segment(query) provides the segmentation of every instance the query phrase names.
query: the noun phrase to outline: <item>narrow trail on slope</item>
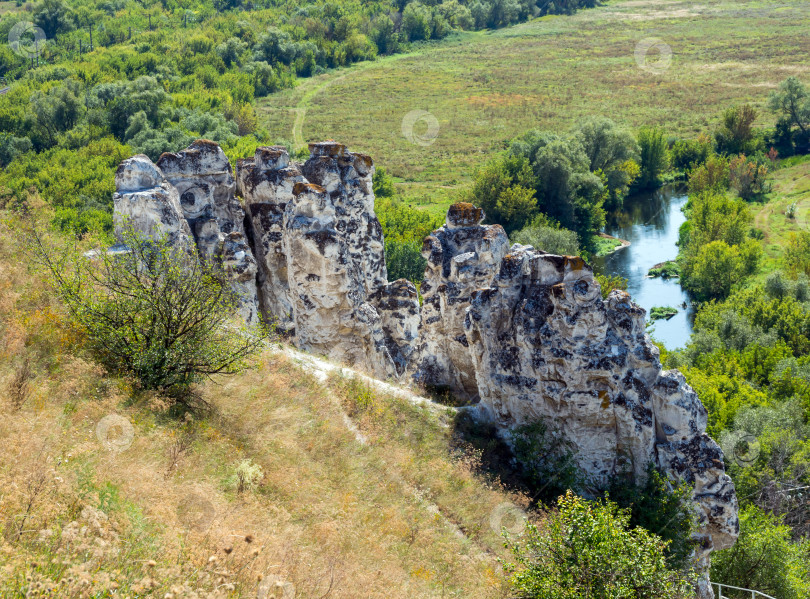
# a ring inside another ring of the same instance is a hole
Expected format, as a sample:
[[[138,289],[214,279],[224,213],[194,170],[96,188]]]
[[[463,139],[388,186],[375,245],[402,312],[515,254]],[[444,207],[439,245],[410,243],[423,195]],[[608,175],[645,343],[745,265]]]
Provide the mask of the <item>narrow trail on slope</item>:
[[[348,367],[334,364],[324,359],[300,351],[290,346],[285,346],[277,350],[317,379],[322,385],[326,385],[330,377],[334,375],[356,378],[363,381],[376,391],[407,401],[415,405],[437,412],[457,412],[462,409],[441,405],[404,387],[381,381]],[[409,494],[421,506],[430,513],[441,519],[454,535],[469,542],[478,552],[478,559],[491,559],[495,556],[491,551],[466,534],[461,527],[445,514],[438,505],[427,499],[424,492],[393,472],[388,475]],[[360,445],[368,445],[369,441],[341,406],[340,413],[345,424]],[[515,505],[513,509],[525,515],[522,509]],[[446,423],[441,424],[446,427]]]
[[[380,60],[361,62],[349,68],[342,74],[336,77],[320,83],[308,83],[308,87],[295,106],[289,109],[296,114],[292,129],[292,135],[295,151],[307,146],[303,136],[303,127],[307,111],[313,99],[320,93],[334,84],[344,80],[348,77],[375,68],[382,68],[390,62],[418,55],[420,51],[392,55]]]

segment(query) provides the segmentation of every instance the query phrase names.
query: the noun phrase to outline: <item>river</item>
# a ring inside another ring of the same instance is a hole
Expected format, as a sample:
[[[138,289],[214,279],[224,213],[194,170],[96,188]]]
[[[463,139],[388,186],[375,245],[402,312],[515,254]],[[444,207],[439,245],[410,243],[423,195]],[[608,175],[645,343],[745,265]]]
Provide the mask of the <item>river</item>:
[[[650,268],[659,263],[674,259],[678,252],[677,244],[679,227],[686,219],[681,209],[688,199],[686,193],[677,187],[668,186],[651,193],[639,194],[626,199],[622,210],[608,215],[605,233],[629,241],[631,245],[595,260],[594,268],[603,274],[620,275],[628,280],[628,290],[635,302],[649,312],[653,306],[670,306],[678,309],[678,313],[668,320],[656,320],[648,330],[653,337],[670,349],[682,347],[687,343],[691,334],[694,311],[687,295],[680,286],[677,279],[648,278],[647,274]]]

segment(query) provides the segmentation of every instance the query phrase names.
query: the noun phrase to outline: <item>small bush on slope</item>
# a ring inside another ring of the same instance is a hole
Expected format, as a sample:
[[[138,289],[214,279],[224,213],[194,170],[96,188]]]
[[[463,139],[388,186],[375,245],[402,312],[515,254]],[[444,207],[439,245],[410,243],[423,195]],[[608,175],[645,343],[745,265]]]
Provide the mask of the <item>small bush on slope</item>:
[[[119,254],[104,253],[91,260],[69,246],[59,248],[48,245],[35,227],[27,228],[32,256],[49,274],[49,279],[74,324],[79,328],[89,350],[109,371],[133,376],[143,389],[160,391],[183,403],[188,403],[191,385],[215,374],[235,374],[246,366],[245,360],[262,346],[268,335],[260,329],[242,332],[229,326],[234,320],[238,299],[223,271],[217,266],[160,241],[154,242],[125,226],[122,237],[129,251]]]
[[[665,553],[667,542],[639,527],[630,529],[630,514],[610,501],[590,502],[569,492],[557,502],[558,511],[549,517],[543,529],[529,523],[525,539],[507,542],[516,562],[505,566],[506,570],[512,572],[512,585],[518,596],[534,599],[679,599],[692,596],[691,582],[682,572],[668,568]]]

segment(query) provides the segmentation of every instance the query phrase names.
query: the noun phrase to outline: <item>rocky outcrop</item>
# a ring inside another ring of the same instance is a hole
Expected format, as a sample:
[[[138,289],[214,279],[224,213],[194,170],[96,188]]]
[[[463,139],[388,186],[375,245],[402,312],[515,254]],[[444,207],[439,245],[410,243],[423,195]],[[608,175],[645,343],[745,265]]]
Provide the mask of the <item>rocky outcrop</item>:
[[[287,272],[287,259],[282,246],[284,226],[284,215],[286,207],[294,198],[293,190],[296,184],[306,182],[299,165],[291,163],[286,149],[282,147],[259,147],[253,158],[241,160],[237,163],[238,192],[243,199],[249,219],[252,247],[258,263],[258,283],[263,311],[268,318],[272,318],[280,331],[294,332],[294,317]]]
[[[559,446],[569,450],[592,492],[605,488],[611,477],[628,472],[642,480],[650,463],[694,488],[693,499],[698,516],[701,560],[713,550],[731,546],[738,535],[737,503],[733,483],[725,473],[721,448],[706,435],[707,411],[678,371],[662,371],[657,349],[645,333],[645,314],[625,292],[614,290],[605,301],[591,270],[581,258],[552,255],[516,244],[504,258],[491,285],[473,291],[464,324],[479,391],[481,410],[504,431],[543,419],[560,437]]]
[[[240,311],[245,321],[274,320],[298,347],[355,365],[380,378],[409,377],[423,385],[449,389],[504,431],[543,419],[550,426],[586,478],[584,491],[596,492],[621,473],[643,479],[650,464],[691,485],[700,525],[700,559],[706,564],[710,551],[732,545],[738,533],[737,506],[733,483],[725,473],[720,447],[706,435],[706,410],[678,371],[662,371],[657,349],[645,333],[645,314],[624,292],[614,291],[604,300],[592,272],[581,258],[551,255],[527,246],[512,246],[500,225],[481,225],[484,211],[463,202],[450,207],[445,225],[425,239],[422,252],[427,261],[420,308],[416,287],[405,279],[388,283],[381,227],[375,215],[371,159],[334,142],[311,144],[309,160],[295,164],[283,147],[260,147],[252,158],[238,161],[236,178],[221,148],[200,140],[182,152],[162,156],[157,167],[142,155],[123,162],[116,175],[116,224],[129,218],[139,230],[187,248],[195,243],[201,256],[221,263],[243,300]],[[702,594],[710,596],[704,581]]]
[[[416,381],[426,386],[446,388],[458,396],[469,399],[478,397],[478,388],[475,367],[464,327],[464,323],[471,296],[476,289],[489,286],[496,275],[501,261],[508,250],[508,237],[500,225],[479,225],[485,216],[482,210],[466,203],[456,203],[448,211],[445,225],[424,239],[422,253],[427,265],[421,289],[423,298],[421,331],[418,350],[419,362],[415,374]]]
[[[113,199],[116,234],[120,237],[123,227],[131,227],[139,233],[155,239],[159,238],[174,246],[190,248],[192,243],[192,236],[190,228],[181,211],[178,192],[166,179],[161,170],[144,155],[138,155],[126,160],[118,167],[115,178],[116,190]]]

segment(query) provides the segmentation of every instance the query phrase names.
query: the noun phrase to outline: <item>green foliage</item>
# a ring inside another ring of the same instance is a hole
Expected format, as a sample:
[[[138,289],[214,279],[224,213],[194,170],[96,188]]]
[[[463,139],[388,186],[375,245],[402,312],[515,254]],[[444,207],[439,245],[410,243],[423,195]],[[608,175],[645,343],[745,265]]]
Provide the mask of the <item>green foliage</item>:
[[[684,573],[668,566],[665,554],[667,543],[641,527],[631,528],[629,513],[610,501],[589,502],[569,492],[557,501],[558,511],[550,514],[543,530],[529,523],[524,540],[507,543],[516,563],[504,565],[511,574],[512,586],[518,596],[536,599],[672,599],[691,596],[690,580]]]
[[[373,181],[372,185],[374,194],[376,198],[390,198],[394,196],[395,192],[395,188],[393,178],[389,175],[384,167],[377,167],[373,176]]]
[[[701,300],[726,297],[734,285],[756,271],[762,251],[759,242],[748,238],[752,218],[745,202],[716,193],[705,193],[689,197],[687,226],[681,229],[679,243],[681,250],[680,260],[683,286]]]
[[[650,319],[652,320],[669,319],[678,313],[678,309],[668,306],[663,307],[657,306],[653,306],[650,311]]]
[[[440,226],[439,221],[426,212],[418,210],[400,202],[393,201],[387,197],[378,195],[375,204],[376,214],[381,224],[385,240],[386,265],[390,282],[404,277],[418,285],[422,280],[427,263],[420,253],[424,238]],[[390,180],[383,169],[378,169],[377,174],[382,170],[383,174],[381,180],[375,173],[374,185],[382,185],[378,181]]]
[[[521,229],[537,214],[537,203],[534,190],[534,181],[529,160],[524,157],[505,155],[491,160],[476,172],[473,186],[465,199],[484,209],[487,221],[501,224],[508,233]]]
[[[810,95],[805,87],[797,77],[791,76],[781,83],[778,90],[771,92],[768,103],[770,110],[779,114],[780,118],[777,124],[777,130],[782,129],[789,145],[791,150],[797,150],[804,153],[810,150]]]
[[[670,151],[671,161],[673,168],[680,170],[687,171],[693,170],[703,164],[713,152],[711,140],[706,136],[700,136],[696,139],[688,140],[679,140],[674,143]]]
[[[404,241],[395,239],[385,240],[385,255],[389,281],[394,281],[403,278],[411,281],[418,285],[423,279],[427,263],[421,254],[422,244],[413,240]]]
[[[628,280],[618,275],[604,275],[599,273],[595,273],[594,276],[597,281],[600,285],[602,298],[606,299],[612,290],[617,289],[623,291],[627,291]]]
[[[584,482],[576,465],[573,451],[558,431],[551,430],[543,419],[517,427],[510,431],[513,452],[523,471],[525,480],[532,490],[535,498],[549,500],[570,489],[578,489]]]
[[[552,254],[577,256],[581,253],[576,233],[560,227],[540,215],[530,224],[513,235],[510,239],[515,243],[532,246],[535,248]]]
[[[712,558],[711,577],[713,581],[757,590],[782,599],[800,599],[810,594],[810,568],[801,547],[790,542],[791,533],[790,528],[782,524],[779,518],[769,515],[753,506],[744,506],[740,512],[740,535],[734,546],[729,549],[714,553]]]
[[[795,397],[768,406],[743,406],[735,417],[733,426],[722,433],[720,440],[729,461],[728,471],[733,476],[738,494],[762,510],[780,516],[784,524],[790,526],[794,538],[807,535],[810,530],[810,506],[806,501],[806,489],[810,482],[810,429],[806,423],[801,398]],[[779,363],[775,369],[772,387],[788,380],[794,388],[775,390],[778,396],[796,390],[796,383],[803,387],[805,396],[810,385],[810,371],[806,359],[798,360],[792,358]]]
[[[640,159],[640,173],[636,185],[641,190],[654,188],[660,186],[663,173],[669,168],[669,157],[668,146],[662,130],[656,128],[644,127],[639,132],[637,137]]]
[[[613,121],[604,117],[591,117],[584,120],[575,127],[574,136],[582,146],[590,162],[589,171],[603,174],[609,194],[605,204],[606,210],[615,210],[621,207],[631,185],[640,172],[637,162],[639,161],[639,147],[631,133],[618,127]]]
[[[722,193],[729,188],[729,163],[726,157],[718,155],[710,155],[706,161],[692,170],[689,175],[688,185],[690,195],[698,195],[704,193]]]
[[[607,497],[621,507],[630,510],[630,525],[642,527],[668,542],[666,553],[669,566],[674,569],[687,570],[690,566],[689,559],[696,545],[692,535],[696,527],[695,516],[691,506],[692,492],[686,483],[674,488],[665,475],[660,473],[651,463],[648,467],[646,479],[641,483],[632,480],[627,476],[614,477],[607,490]]]
[[[751,161],[743,155],[730,159],[729,166],[729,179],[730,187],[735,190],[742,199],[749,200],[760,198],[766,193],[770,191],[770,186],[767,182],[768,169],[762,161]]]
[[[680,276],[681,272],[680,265],[675,261],[668,261],[655,266],[648,271],[648,276],[655,278],[660,277],[664,279],[677,278]]]
[[[685,287],[694,293],[696,297],[702,300],[727,297],[735,284],[754,271],[761,254],[761,247],[757,242],[750,240],[741,246],[731,246],[723,240],[712,241],[701,247],[694,256],[690,256],[684,267],[682,280]]]
[[[810,232],[804,231],[800,231],[795,233],[791,233],[784,251],[784,262],[786,270],[795,277],[801,274],[810,276]]]
[[[89,350],[109,371],[133,376],[143,389],[161,391],[181,402],[189,402],[189,389],[192,384],[215,374],[235,374],[244,367],[246,358],[262,347],[267,335],[259,330],[240,330],[232,325],[238,300],[225,274],[218,266],[201,261],[196,255],[160,242],[153,242],[125,226],[121,237],[129,250],[121,253],[104,253],[91,260],[69,248],[61,250],[49,247],[34,228],[29,231],[33,256],[46,269],[57,292],[73,322],[79,329]]]
[[[568,138],[533,130],[512,141],[508,156],[529,165],[534,179],[533,183],[540,212],[566,228],[575,231],[581,239],[589,240],[592,235],[601,230],[605,222],[604,202],[610,191],[605,186],[605,174],[591,172],[589,168],[591,162],[581,142],[573,132]],[[579,137],[587,135],[587,131],[579,131]]]
[[[756,139],[753,124],[757,117],[757,111],[749,104],[745,104],[738,106],[730,107],[723,113],[720,125],[714,134],[716,146],[719,153],[732,155],[752,153],[762,149],[760,141]]]
[[[594,256],[605,256],[615,251],[618,247],[622,245],[622,241],[618,239],[604,235],[593,235],[589,240],[587,247],[590,253]]]

